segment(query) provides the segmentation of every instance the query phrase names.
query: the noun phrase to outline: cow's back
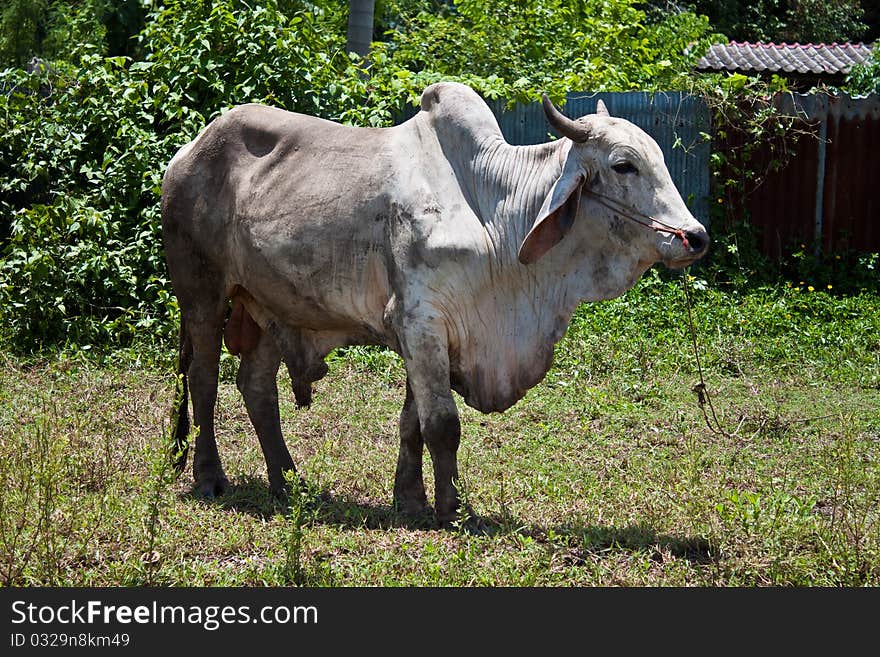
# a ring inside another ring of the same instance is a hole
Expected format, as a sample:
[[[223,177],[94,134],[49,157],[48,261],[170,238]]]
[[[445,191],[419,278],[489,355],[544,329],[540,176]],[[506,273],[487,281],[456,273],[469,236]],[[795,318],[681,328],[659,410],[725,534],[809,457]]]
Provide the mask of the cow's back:
[[[386,252],[386,229],[392,210],[389,189],[398,185],[393,153],[395,129],[356,128],[253,103],[234,108],[211,123],[194,141],[182,148],[169,165],[163,183],[163,227],[169,260],[192,257],[219,272],[218,278],[227,296],[243,288],[281,323],[316,330],[350,331],[372,335],[383,330],[383,312],[390,296]]]
[[[311,203],[359,186],[351,177],[363,172],[364,160],[382,158],[381,166],[387,166],[387,159],[382,157],[386,131],[345,126],[318,118],[257,104],[247,104],[236,107],[214,120],[191,142],[182,147],[169,163],[163,181],[163,204],[169,205],[166,220],[179,227],[190,222],[209,221],[224,230],[235,211],[237,219],[249,219],[272,215],[293,206],[284,199],[296,199],[297,207],[309,211]],[[209,226],[199,223],[198,230],[202,235]],[[355,150],[363,146],[364,158]],[[358,166],[352,170],[352,158]]]

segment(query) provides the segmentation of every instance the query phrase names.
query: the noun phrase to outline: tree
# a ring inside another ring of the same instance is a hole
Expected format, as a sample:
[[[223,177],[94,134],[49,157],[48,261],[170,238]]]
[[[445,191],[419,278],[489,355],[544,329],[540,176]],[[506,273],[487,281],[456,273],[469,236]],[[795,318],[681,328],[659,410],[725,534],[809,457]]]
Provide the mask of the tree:
[[[112,56],[123,55],[136,56],[137,44],[133,37],[145,26],[146,10],[142,0],[7,0],[7,4],[0,12],[0,65],[22,66],[34,56],[46,59],[68,59],[85,43],[91,44],[93,51]]]
[[[861,39],[866,33],[865,12],[859,0],[695,0],[693,5],[694,11],[707,15],[713,27],[733,40],[742,41],[817,43],[842,42]]]
[[[4,65],[23,66],[32,56],[37,55],[42,37],[45,31],[45,19],[49,4],[48,0],[11,0],[0,14],[0,64]]]
[[[852,95],[866,95],[872,93],[880,95],[880,54],[875,50],[871,58],[862,64],[854,66],[848,75],[844,89]]]
[[[373,28],[375,0],[349,0],[349,11],[347,41],[347,51],[355,53],[362,57],[366,57],[369,53],[373,34]]]
[[[395,67],[407,72],[463,77],[472,82],[501,80],[508,96],[532,100],[545,90],[558,97],[573,89],[593,90],[680,89],[694,62],[714,39],[706,18],[681,10],[650,16],[643,10],[641,0],[458,0],[449,4],[423,0],[418,12],[402,18],[385,41],[373,47],[387,56]]]

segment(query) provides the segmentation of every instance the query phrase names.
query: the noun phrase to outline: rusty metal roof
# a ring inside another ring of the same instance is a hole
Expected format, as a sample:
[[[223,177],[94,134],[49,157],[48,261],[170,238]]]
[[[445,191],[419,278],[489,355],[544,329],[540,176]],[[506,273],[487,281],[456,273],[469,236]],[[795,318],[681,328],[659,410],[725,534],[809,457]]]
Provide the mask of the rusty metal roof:
[[[870,55],[872,50],[871,46],[860,43],[827,44],[747,43],[732,42],[725,44],[713,44],[697,64],[699,70],[714,70],[827,74],[848,73],[853,65],[864,62]]]

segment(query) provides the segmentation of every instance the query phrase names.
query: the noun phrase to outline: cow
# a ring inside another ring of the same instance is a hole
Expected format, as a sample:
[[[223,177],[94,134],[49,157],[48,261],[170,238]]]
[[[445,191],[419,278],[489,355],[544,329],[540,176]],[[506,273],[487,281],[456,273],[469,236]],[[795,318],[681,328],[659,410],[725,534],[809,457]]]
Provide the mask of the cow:
[[[429,449],[435,476],[434,514],[441,527],[454,523],[459,510],[457,456],[461,431],[454,390],[472,407],[484,413],[505,411],[542,380],[551,366],[554,346],[562,337],[578,304],[619,297],[655,262],[681,269],[706,254],[710,238],[678,194],[656,141],[632,123],[609,115],[601,100],[596,113],[571,120],[543,96],[544,113],[561,138],[538,145],[516,146],[506,143],[493,114],[474,89],[446,81],[426,87],[416,116],[389,129],[352,127],[259,104],[240,105],[217,118],[172,158],[163,177],[161,210],[164,248],[170,277],[180,308],[179,374],[183,383],[176,407],[177,468],[185,468],[190,396],[196,433],[193,463],[194,493],[212,498],[229,488],[215,441],[214,416],[222,342],[241,359],[236,380],[262,449],[272,491],[284,492],[286,472],[296,471],[279,424],[277,373],[282,360],[288,368],[297,405],[310,404],[313,384],[329,371],[323,359],[335,348],[352,344],[382,345],[400,354],[406,367],[406,393],[399,421],[400,445],[393,491],[394,507],[404,515],[430,513],[423,481],[423,446]]]

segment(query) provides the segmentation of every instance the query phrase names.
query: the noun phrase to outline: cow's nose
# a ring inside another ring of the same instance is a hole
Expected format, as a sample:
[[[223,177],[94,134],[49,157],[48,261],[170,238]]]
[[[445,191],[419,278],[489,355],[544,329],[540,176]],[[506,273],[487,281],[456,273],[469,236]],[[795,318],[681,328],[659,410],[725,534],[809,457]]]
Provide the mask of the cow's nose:
[[[699,231],[689,231],[685,233],[691,251],[695,253],[701,253],[707,250],[709,243],[709,238],[708,234],[704,229]]]

